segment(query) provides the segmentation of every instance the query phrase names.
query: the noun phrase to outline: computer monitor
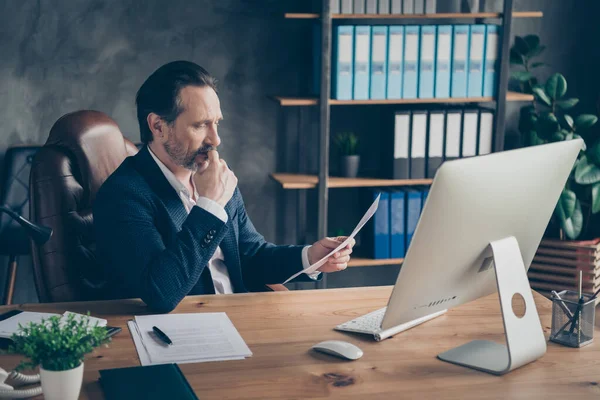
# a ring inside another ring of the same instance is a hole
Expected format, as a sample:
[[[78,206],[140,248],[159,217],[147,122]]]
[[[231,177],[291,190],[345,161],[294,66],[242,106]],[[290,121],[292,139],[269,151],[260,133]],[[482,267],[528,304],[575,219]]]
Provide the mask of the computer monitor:
[[[571,140],[446,162],[440,168],[435,176],[420,219],[388,303],[381,329],[388,329],[445,309],[449,309],[490,294],[498,290],[491,243],[514,236],[520,250],[525,273],[529,267],[582,145],[582,140]],[[511,347],[519,349],[519,343],[515,342]],[[509,273],[515,275],[521,275],[518,270]],[[526,281],[527,289],[531,297],[531,289]],[[496,373],[493,366],[489,372]]]

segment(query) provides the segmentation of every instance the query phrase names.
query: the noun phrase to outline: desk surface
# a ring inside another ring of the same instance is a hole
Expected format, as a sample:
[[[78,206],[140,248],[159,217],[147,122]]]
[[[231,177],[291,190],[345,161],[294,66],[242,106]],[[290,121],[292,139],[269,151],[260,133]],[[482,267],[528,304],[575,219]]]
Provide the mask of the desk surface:
[[[596,323],[595,342],[581,349],[571,349],[549,342],[547,354],[539,360],[501,377],[494,376],[439,361],[437,354],[475,339],[504,340],[498,300],[495,294],[452,310],[445,315],[382,342],[377,342],[365,336],[337,332],[332,329],[335,325],[385,306],[392,287],[366,288],[262,293],[221,296],[188,296],[175,311],[182,313],[225,311],[254,353],[253,357],[242,361],[184,364],[180,367],[201,400],[216,399],[342,398],[346,399],[405,398],[482,399],[579,399],[600,397],[600,331]],[[22,305],[20,309],[35,311],[60,312],[67,310],[84,313],[89,310],[92,315],[108,319],[110,325],[123,327],[123,332],[115,336],[108,348],[100,348],[86,358],[82,399],[103,399],[102,391],[97,381],[99,369],[140,365],[126,322],[134,315],[147,314],[146,307],[138,299],[100,302]],[[310,351],[312,344],[329,339],[342,339],[356,344],[364,350],[364,356],[357,361],[348,362]],[[534,292],[546,338],[550,331],[551,302]],[[0,356],[0,366],[11,370],[18,362],[17,356]],[[14,307],[0,307],[2,312]]]

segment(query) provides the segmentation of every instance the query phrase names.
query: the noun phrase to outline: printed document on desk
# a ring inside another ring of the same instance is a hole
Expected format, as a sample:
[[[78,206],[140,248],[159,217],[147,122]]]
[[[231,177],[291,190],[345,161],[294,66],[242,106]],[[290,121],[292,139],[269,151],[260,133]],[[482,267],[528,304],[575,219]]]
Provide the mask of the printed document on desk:
[[[225,312],[219,313],[206,313],[136,316],[134,320],[127,322],[129,326],[142,366],[172,363],[192,363],[213,361],[238,360],[250,357],[252,353]],[[168,345],[160,340],[153,331],[153,326],[157,326],[170,338],[173,344]]]
[[[324,264],[330,256],[334,254],[338,251],[343,248],[349,243],[376,212],[379,204],[380,196],[379,194],[370,207],[355,228],[348,238],[328,254],[320,260],[313,264],[307,268],[293,275],[284,282],[283,283],[287,283],[298,276],[303,273],[309,274],[314,272]]]

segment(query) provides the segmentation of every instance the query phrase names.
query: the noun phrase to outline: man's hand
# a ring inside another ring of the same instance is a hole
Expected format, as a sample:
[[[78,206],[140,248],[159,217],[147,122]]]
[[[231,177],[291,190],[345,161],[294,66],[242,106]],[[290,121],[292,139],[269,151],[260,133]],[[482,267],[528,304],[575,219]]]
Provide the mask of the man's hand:
[[[335,272],[343,270],[347,268],[347,263],[349,262],[352,249],[355,244],[355,240],[353,238],[345,247],[339,250],[328,258],[326,262],[317,270],[323,272]],[[340,235],[340,237],[331,238],[327,237],[313,244],[308,250],[308,260],[311,265],[320,260],[340,245],[340,244],[348,238]]]
[[[212,150],[207,153],[208,158],[206,162],[209,166],[195,173],[193,177],[197,192],[200,196],[208,198],[218,203],[224,207],[231,198],[237,185],[238,181],[236,176],[228,167],[226,162],[220,159],[217,150]]]

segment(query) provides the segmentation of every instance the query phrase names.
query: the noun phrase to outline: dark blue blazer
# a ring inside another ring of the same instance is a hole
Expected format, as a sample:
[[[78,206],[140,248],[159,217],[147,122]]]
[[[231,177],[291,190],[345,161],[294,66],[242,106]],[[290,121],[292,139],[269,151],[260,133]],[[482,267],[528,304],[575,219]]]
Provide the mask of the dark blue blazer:
[[[180,198],[151,156],[147,147],[143,147],[137,155],[127,158],[105,182],[97,194],[93,208],[97,255],[107,277],[110,296],[122,298],[139,297],[151,308],[160,312],[170,312],[187,295],[215,293],[208,264],[217,247],[221,246],[233,288],[236,293],[266,289],[264,285],[280,283],[302,269],[301,253],[303,246],[277,246],[267,242],[256,230],[246,213],[241,193],[237,187],[232,199],[224,206],[229,218],[227,223],[196,205],[188,215]],[[297,280],[311,280],[304,273]]]

